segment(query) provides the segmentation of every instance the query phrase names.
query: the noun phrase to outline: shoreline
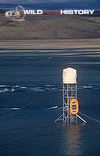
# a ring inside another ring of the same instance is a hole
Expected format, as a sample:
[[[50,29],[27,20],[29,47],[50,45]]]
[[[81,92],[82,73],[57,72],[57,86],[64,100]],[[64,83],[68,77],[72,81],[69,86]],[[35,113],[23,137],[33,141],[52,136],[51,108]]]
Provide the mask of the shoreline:
[[[0,56],[28,56],[45,55],[49,55],[70,56],[83,56],[81,55],[87,56],[89,55],[94,56],[100,56],[100,39],[80,39],[82,40],[76,39],[58,39],[49,39],[47,40],[4,40],[0,41]]]
[[[0,51],[4,49],[6,49],[7,52],[7,49],[11,48],[16,50],[23,49],[27,50],[29,49],[31,50],[46,49],[44,50],[49,49],[59,49],[74,48],[100,48],[100,39],[50,39],[46,40],[45,39],[41,40],[0,40]]]

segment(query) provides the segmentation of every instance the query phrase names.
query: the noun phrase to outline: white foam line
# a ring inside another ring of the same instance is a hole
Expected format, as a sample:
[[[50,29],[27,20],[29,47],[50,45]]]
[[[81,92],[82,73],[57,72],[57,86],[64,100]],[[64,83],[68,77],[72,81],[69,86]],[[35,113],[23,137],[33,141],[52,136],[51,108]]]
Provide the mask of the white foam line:
[[[53,107],[48,108],[45,110],[49,110],[58,108],[58,106],[55,106]]]
[[[83,113],[79,112],[79,113],[88,118],[98,123],[100,123],[100,120],[98,120],[87,115]]]

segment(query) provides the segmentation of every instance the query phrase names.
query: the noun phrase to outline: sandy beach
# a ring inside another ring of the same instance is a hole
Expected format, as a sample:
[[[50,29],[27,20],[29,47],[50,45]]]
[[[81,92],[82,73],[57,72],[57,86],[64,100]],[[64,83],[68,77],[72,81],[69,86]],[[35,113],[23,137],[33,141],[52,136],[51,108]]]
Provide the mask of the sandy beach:
[[[20,48],[20,50],[22,49],[29,50],[29,49],[31,50],[36,49],[34,50],[39,49],[59,49],[74,48],[100,48],[100,39],[47,39],[49,40],[45,39],[47,40],[1,40],[0,43],[0,52],[2,49],[6,49],[6,53],[8,48],[13,49],[14,49],[18,51]]]

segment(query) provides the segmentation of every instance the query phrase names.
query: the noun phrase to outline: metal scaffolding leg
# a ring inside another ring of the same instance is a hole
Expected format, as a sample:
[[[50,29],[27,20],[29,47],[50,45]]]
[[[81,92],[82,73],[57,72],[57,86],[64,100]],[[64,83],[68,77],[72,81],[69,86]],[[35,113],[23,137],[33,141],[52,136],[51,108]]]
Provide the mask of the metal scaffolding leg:
[[[69,124],[73,123],[77,123],[77,115],[72,115],[70,112],[70,101],[75,98],[76,100],[77,98],[77,84],[63,84],[63,122],[69,125]]]

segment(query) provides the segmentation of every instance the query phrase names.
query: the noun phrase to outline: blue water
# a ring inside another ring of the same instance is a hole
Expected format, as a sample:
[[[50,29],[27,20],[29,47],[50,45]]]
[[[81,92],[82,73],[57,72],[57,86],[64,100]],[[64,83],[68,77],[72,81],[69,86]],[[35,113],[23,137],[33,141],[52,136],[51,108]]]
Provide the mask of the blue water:
[[[70,2],[46,2],[42,3],[44,2],[40,3],[42,2],[38,3],[31,3],[33,2],[29,3],[24,3],[26,2],[18,3],[13,4],[15,3],[0,3],[0,9],[14,9],[17,7],[15,6],[21,5],[26,9],[45,9],[50,10],[65,9],[93,9],[100,10],[100,2],[98,1],[88,2],[90,1],[84,2],[75,1],[77,2],[72,2],[68,1]]]
[[[59,3],[55,2],[51,2],[37,3],[30,3],[28,4],[23,2],[21,3],[14,3],[16,4],[12,3],[0,3],[0,10],[15,10],[17,6],[21,5],[21,7],[22,5],[24,9],[33,9],[38,10],[36,9],[49,10],[54,10],[69,9],[93,9],[95,10],[93,15],[95,16],[99,16],[100,14],[100,2],[98,1],[94,2],[96,1],[92,2],[88,2],[84,3],[86,2],[82,2],[76,1],[78,2],[73,3],[75,2],[71,3],[73,2],[59,2],[61,3],[57,2]]]
[[[61,122],[55,123],[54,120],[61,115],[62,111],[62,70],[67,67],[72,67],[78,69],[78,97],[80,105],[80,111],[96,119],[100,120],[100,56],[89,55],[77,56],[73,56],[59,55],[47,53],[43,54],[37,53],[25,53],[21,54],[15,53],[16,54],[7,53],[3,54],[3,52],[0,56],[0,156],[57,156],[100,156],[100,124],[88,119],[84,117],[87,122],[86,126],[80,122],[78,125],[69,127]]]

